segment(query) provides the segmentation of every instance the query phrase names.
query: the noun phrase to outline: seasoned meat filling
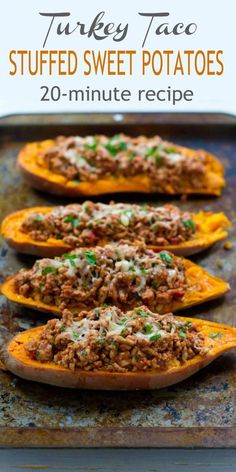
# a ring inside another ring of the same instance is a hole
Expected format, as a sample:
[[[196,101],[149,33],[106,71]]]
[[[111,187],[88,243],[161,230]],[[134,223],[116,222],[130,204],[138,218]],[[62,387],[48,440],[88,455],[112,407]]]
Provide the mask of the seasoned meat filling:
[[[191,238],[195,232],[195,225],[190,212],[183,212],[173,205],[168,204],[160,207],[153,207],[149,205],[142,206],[119,203],[114,203],[106,204],[87,201],[82,204],[72,204],[64,207],[62,206],[54,209],[49,213],[31,213],[25,220],[22,225],[22,230],[31,236],[32,239],[38,241],[47,241],[50,237],[61,240],[73,247],[80,246],[91,246],[103,240],[110,241],[132,242],[158,245],[179,244]]]
[[[72,181],[76,184],[81,181],[95,181],[102,178],[119,176],[130,177],[144,174],[152,178],[152,191],[165,191],[167,185],[179,193],[187,184],[196,189],[202,185],[202,179],[206,173],[205,153],[198,151],[197,155],[187,156],[176,146],[163,140],[158,136],[148,138],[143,136],[135,137],[130,137],[123,134],[119,134],[110,138],[102,135],[82,137],[58,137],[53,147],[41,154],[40,162],[53,172],[65,176],[68,181]]]
[[[151,308],[158,308],[158,303],[167,304],[174,300],[183,298],[186,286],[185,267],[181,259],[165,251],[157,253],[144,247],[138,247],[126,245],[108,245],[103,247],[96,247],[92,250],[77,249],[59,258],[49,259],[42,259],[36,262],[31,270],[22,269],[15,278],[15,290],[21,295],[38,299],[47,304],[57,306],[61,309],[77,307],[95,307],[105,303],[114,304],[121,307],[125,305],[128,309],[143,304]]]
[[[172,360],[183,363],[197,355],[205,356],[207,350],[204,346],[204,337],[192,323],[179,320],[171,314],[161,315],[153,313],[143,306],[124,314],[117,306],[96,308],[88,312],[83,311],[75,319],[69,311],[65,309],[62,320],[54,319],[49,321],[38,339],[29,341],[26,348],[31,357],[42,362],[50,361],[72,370],[78,368],[89,371],[103,370],[114,372],[143,371],[157,369],[167,369]]]

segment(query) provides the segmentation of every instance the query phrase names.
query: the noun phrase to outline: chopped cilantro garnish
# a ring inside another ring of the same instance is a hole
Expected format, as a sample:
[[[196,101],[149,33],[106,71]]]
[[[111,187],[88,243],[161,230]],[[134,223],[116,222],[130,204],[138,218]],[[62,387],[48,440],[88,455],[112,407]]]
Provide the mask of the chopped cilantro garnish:
[[[125,210],[124,209],[122,213],[126,214],[129,218],[134,218],[135,214],[131,209],[132,208],[129,208]]]
[[[126,317],[123,318],[116,324],[121,325],[125,324],[125,322],[129,319]]]
[[[78,179],[74,179],[76,180],[73,180],[73,185],[76,186],[79,184],[79,180]]]
[[[222,336],[222,332],[217,332],[219,333],[210,333],[209,336],[211,339],[219,338],[219,340]]]
[[[79,224],[80,223],[79,219],[78,219],[75,217],[71,215],[68,215],[64,220],[65,223],[71,223],[72,227],[76,228]]]
[[[99,319],[100,315],[100,310],[97,308],[95,308],[95,313],[96,319]]]
[[[146,325],[145,326],[145,332],[146,334],[150,334],[152,332],[153,328],[153,326],[149,324],[148,324]]]
[[[167,147],[168,148],[164,148],[164,151],[169,154],[172,153],[177,154],[177,150],[175,148]]]
[[[161,334],[157,334],[159,333],[153,335],[149,338],[150,340],[151,341],[156,341],[160,339],[161,338]]]
[[[163,149],[163,147],[161,146],[157,146],[149,148],[148,148],[146,152],[145,153],[145,157],[153,156],[157,152]]]
[[[158,156],[158,152],[161,151],[166,152],[164,153],[170,154],[172,153],[177,154],[177,150],[176,149],[171,147],[167,147],[163,145],[160,145],[155,147],[149,148],[148,148],[145,154],[145,157],[154,156],[154,155]],[[159,158],[161,157],[159,154]]]
[[[69,260],[71,266],[74,267],[75,267],[75,264],[74,259],[78,258],[77,257],[77,255],[75,254],[64,254],[64,258],[68,260]]]
[[[60,328],[60,332],[64,332],[66,329],[66,328],[63,324]]]
[[[90,251],[85,251],[84,254],[86,261],[91,265],[96,265],[96,254]]]
[[[160,151],[159,147],[155,147],[150,149],[145,153],[145,157],[153,157],[154,160],[155,158],[155,162],[158,167],[161,163],[162,158],[161,158],[160,154],[158,154],[159,149]]]
[[[39,222],[43,221],[43,216],[38,214],[34,216],[34,221]]]
[[[186,339],[186,335],[183,329],[179,331],[179,336],[184,339],[185,337]]]
[[[86,144],[85,143],[84,148],[88,150],[96,151],[98,143],[97,137],[94,137],[93,142],[92,144]]]
[[[173,263],[173,260],[171,256],[167,253],[162,251],[161,253],[160,251],[160,256],[163,261],[168,263],[171,264]]]
[[[74,341],[77,341],[80,337],[79,333],[77,332],[79,331],[73,330],[72,333],[72,337]]]
[[[191,219],[187,219],[189,220],[183,220],[183,222],[184,226],[188,229],[190,229],[194,231],[195,229],[195,224],[193,220]]]
[[[56,268],[51,266],[49,266],[45,267],[42,271],[42,275],[44,275],[51,274],[56,275],[58,272]]]
[[[112,156],[115,156],[118,152],[122,151],[127,150],[127,146],[128,147],[126,142],[121,141],[116,142],[120,135],[114,135],[107,143],[104,147],[107,149]]]
[[[161,163],[161,156],[157,154],[155,157],[156,164],[158,167]]]
[[[140,308],[137,308],[135,311],[137,314],[144,318],[147,318],[148,316],[148,314]]]
[[[182,328],[181,328],[183,332],[184,332],[189,328],[185,325],[182,325]]]

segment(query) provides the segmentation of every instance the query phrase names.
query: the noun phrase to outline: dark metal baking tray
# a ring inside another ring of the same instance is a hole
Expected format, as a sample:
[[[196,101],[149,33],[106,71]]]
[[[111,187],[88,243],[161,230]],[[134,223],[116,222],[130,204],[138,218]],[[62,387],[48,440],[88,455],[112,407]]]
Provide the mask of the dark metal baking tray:
[[[157,391],[121,392],[76,391],[57,388],[21,380],[6,372],[0,372],[0,446],[79,447],[236,447],[235,393],[236,381],[236,354],[231,351],[191,378],[178,385]],[[31,189],[24,181],[16,169],[16,155],[26,141],[39,140],[61,134],[116,133],[122,131],[135,135],[141,133],[149,135],[157,133],[170,140],[195,148],[205,148],[219,156],[226,169],[227,186],[221,198],[193,198],[186,201],[177,200],[181,207],[194,210],[202,209],[217,211],[224,210],[232,222],[231,239],[235,247],[236,209],[236,118],[224,115],[145,114],[111,115],[106,114],[84,115],[48,115],[18,116],[3,118],[0,123],[0,220],[9,213],[23,207],[67,203],[64,199],[47,195]],[[203,318],[235,325],[236,297],[235,287],[236,263],[234,250],[226,251],[222,243],[194,258],[198,263],[230,282],[232,290],[225,298],[193,309],[189,313]],[[1,337],[6,340],[8,335],[46,321],[46,316],[16,307],[1,297],[0,310]],[[0,281],[22,267],[32,265],[33,258],[17,254],[2,242],[0,249]],[[159,196],[131,195],[102,196],[103,202],[112,199],[117,201],[150,202],[157,204],[161,201]]]

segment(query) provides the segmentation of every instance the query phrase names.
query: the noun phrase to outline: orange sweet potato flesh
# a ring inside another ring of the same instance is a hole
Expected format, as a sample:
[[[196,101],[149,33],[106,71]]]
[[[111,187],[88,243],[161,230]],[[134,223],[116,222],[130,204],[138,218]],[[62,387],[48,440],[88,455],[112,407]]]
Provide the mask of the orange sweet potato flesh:
[[[159,389],[182,381],[195,373],[212,362],[224,352],[236,347],[236,329],[229,326],[198,319],[186,318],[179,318],[194,323],[198,329],[205,335],[205,345],[209,350],[207,354],[203,357],[198,355],[182,364],[176,360],[171,363],[166,370],[156,370],[145,372],[112,373],[104,371],[85,371],[78,369],[72,371],[67,368],[62,367],[52,362],[41,362],[30,358],[25,348],[28,341],[39,336],[44,327],[39,327],[28,330],[19,334],[12,339],[6,347],[4,355],[4,362],[7,369],[18,376],[25,379],[63,387],[100,390],[128,390],[151,389]],[[220,333],[220,337],[210,338],[211,333],[216,334]]]
[[[41,257],[49,257],[58,256],[72,249],[72,247],[61,240],[51,238],[46,241],[35,241],[26,233],[22,231],[21,226],[23,222],[30,214],[37,213],[41,213],[45,214],[53,210],[53,207],[33,207],[16,212],[11,214],[4,219],[1,226],[1,233],[10,246],[16,250],[23,253],[34,255]],[[218,241],[225,239],[228,234],[226,230],[231,224],[223,212],[217,213],[199,211],[199,213],[193,214],[193,219],[198,229],[192,239],[176,245],[159,246],[149,245],[148,247],[156,251],[163,250],[168,250],[177,255],[190,256],[206,249]],[[112,240],[101,240],[96,245],[103,245],[114,242]]]
[[[187,282],[188,288],[182,301],[175,301],[166,305],[160,304],[156,307],[156,311],[159,313],[175,312],[220,297],[226,294],[230,288],[228,283],[221,279],[210,274],[200,266],[186,259],[183,259],[186,269]],[[14,288],[14,284],[15,276],[12,276],[3,283],[1,287],[1,293],[6,296],[9,300],[26,307],[40,311],[60,315],[60,311],[58,307],[53,305],[48,305],[39,300],[24,296],[17,293]],[[92,307],[79,303],[69,309],[75,312],[85,309],[91,309]],[[139,305],[137,305],[128,308],[131,309]],[[127,309],[124,305],[123,310]]]
[[[36,188],[53,194],[64,195],[69,197],[98,195],[121,192],[137,192],[148,193],[152,192],[152,181],[149,175],[141,175],[130,177],[108,177],[92,182],[80,182],[76,184],[72,181],[68,181],[64,176],[54,173],[47,169],[40,154],[41,152],[51,148],[55,144],[54,140],[45,140],[45,141],[29,143],[20,151],[18,158],[18,163],[19,167],[30,184]],[[186,180],[184,190],[180,193],[189,194],[201,194],[219,196],[225,184],[223,167],[214,155],[204,151],[200,151],[205,153],[207,171],[202,181],[202,186],[197,189],[192,188]],[[199,152],[185,147],[174,145],[179,152],[183,152],[187,158]],[[167,181],[164,194],[178,194]]]

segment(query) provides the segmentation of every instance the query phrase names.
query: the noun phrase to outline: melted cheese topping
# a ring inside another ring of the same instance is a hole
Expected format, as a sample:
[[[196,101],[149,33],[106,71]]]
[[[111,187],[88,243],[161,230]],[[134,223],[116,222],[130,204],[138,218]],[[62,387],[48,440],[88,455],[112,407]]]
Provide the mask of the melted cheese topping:
[[[79,248],[60,258],[48,259],[43,259],[36,262],[33,268],[33,276],[51,275],[55,278],[62,268],[68,278],[77,278],[76,282],[77,286],[84,286],[85,282],[87,287],[93,286],[97,279],[101,277],[105,278],[108,274],[112,274],[117,277],[119,273],[129,273],[133,279],[133,283],[136,287],[136,291],[139,293],[146,289],[152,283],[151,280],[155,281],[155,288],[158,288],[159,284],[163,284],[163,273],[165,282],[169,288],[175,288],[179,282],[185,283],[185,275],[184,266],[179,267],[177,263],[178,259],[164,251],[157,253],[151,250],[144,250],[125,244],[123,245],[108,245],[104,247],[97,247],[92,251],[86,251]]]

